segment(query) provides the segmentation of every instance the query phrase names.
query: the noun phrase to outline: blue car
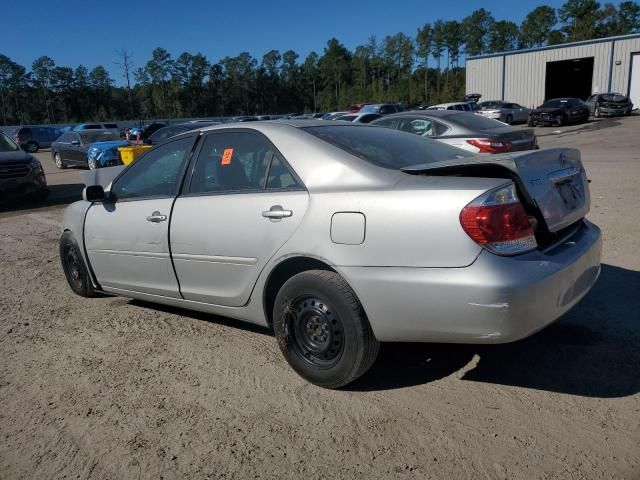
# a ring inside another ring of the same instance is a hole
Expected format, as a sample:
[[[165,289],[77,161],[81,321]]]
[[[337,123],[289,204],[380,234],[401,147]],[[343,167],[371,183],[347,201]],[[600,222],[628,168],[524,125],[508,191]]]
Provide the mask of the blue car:
[[[122,163],[119,154],[118,147],[129,146],[133,143],[123,140],[115,140],[113,141],[107,141],[92,143],[87,150],[87,162],[90,169],[121,165]]]

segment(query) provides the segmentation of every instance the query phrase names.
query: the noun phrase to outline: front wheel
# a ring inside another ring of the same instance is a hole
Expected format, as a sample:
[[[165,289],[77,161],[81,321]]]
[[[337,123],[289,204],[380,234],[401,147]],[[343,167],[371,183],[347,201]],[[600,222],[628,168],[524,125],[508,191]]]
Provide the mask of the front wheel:
[[[513,116],[509,114],[506,118],[506,123],[510,125],[514,124],[513,123]]]
[[[91,159],[89,160],[88,161],[88,166],[90,170],[94,170],[99,167],[98,166],[98,165],[96,161],[97,160]]]
[[[96,295],[96,292],[92,285],[90,277],[79,248],[71,232],[67,231],[62,236],[60,240],[59,250],[62,267],[69,285],[75,294],[85,297],[92,297]]]
[[[56,166],[58,169],[62,169],[66,168],[66,166],[59,152],[56,152],[54,155],[54,159]]]
[[[278,292],[274,308],[274,329],[279,346],[287,362],[298,374],[311,383],[327,388],[339,388],[352,382],[366,372],[374,362],[379,350],[379,344],[374,335],[361,304],[353,291],[341,276],[331,271],[313,270],[298,274],[289,279]]]
[[[594,116],[595,118],[599,118],[600,116],[600,111],[598,106],[596,105],[594,109]]]
[[[565,122],[564,123],[564,119],[562,115],[559,115],[556,117],[555,124],[557,127],[561,127]]]

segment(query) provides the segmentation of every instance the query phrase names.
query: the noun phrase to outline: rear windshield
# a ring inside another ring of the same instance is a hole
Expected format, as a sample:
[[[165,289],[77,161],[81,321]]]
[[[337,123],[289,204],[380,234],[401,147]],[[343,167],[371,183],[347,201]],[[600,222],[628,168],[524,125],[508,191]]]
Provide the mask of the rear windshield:
[[[304,127],[303,130],[349,153],[375,165],[382,167],[396,170],[402,168],[451,159],[473,156],[468,152],[431,139],[421,137],[413,134],[385,128],[362,126],[337,125],[335,126],[324,126]]]
[[[573,103],[568,100],[550,100],[552,101],[545,102],[542,106],[542,108],[561,108],[565,106],[570,105]]]
[[[504,103],[500,101],[486,101],[478,104],[482,109],[497,108],[501,107],[505,104]]]
[[[21,148],[4,133],[0,131],[0,152],[13,152],[17,151]]]
[[[504,128],[505,124],[501,122],[478,115],[469,113],[456,113],[458,114],[453,114],[447,117],[447,119],[461,126],[474,130],[489,130],[499,128]]]
[[[120,140],[119,134],[109,131],[83,131],[80,135],[82,139],[82,144],[88,144],[96,142],[114,140]]]

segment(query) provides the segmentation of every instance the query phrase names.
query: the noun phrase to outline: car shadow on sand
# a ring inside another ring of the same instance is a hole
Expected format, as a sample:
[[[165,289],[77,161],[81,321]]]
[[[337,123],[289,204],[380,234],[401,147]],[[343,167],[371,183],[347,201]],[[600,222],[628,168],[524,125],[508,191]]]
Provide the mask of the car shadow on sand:
[[[573,135],[591,132],[619,126],[624,121],[622,117],[619,116],[615,117],[605,117],[597,119],[588,119],[585,123],[574,125],[568,125],[560,127],[551,126],[543,127],[538,127],[536,130],[536,135],[538,138],[547,137],[558,137],[560,138]]]
[[[35,199],[24,196],[17,196],[0,199],[0,213],[9,212],[18,212],[23,213],[29,210],[35,211],[45,208],[62,205],[66,205],[78,200],[82,200],[83,183],[74,183],[70,184],[48,185],[49,193],[45,199]]]
[[[377,361],[369,372],[346,389],[356,391],[385,390],[425,384],[457,373],[462,380],[514,386],[591,397],[609,398],[629,396],[640,392],[640,272],[603,264],[600,278],[590,293],[571,311],[555,323],[532,337],[510,344],[498,345],[384,344]]]

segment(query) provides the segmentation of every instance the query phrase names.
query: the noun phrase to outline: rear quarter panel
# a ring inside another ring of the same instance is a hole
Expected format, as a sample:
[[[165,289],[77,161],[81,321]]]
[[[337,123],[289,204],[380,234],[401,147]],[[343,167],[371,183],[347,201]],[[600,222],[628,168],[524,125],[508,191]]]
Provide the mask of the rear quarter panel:
[[[460,225],[459,214],[466,205],[487,190],[505,183],[504,179],[411,176],[407,175],[394,188],[353,191],[310,192],[309,207],[302,223],[296,232],[282,248],[277,257],[286,257],[299,254],[321,258],[336,266],[382,266],[443,268],[468,266],[474,261],[482,249],[469,238]],[[365,241],[358,245],[349,245],[334,243],[331,237],[331,223],[333,215],[339,212],[359,212],[365,216]]]

